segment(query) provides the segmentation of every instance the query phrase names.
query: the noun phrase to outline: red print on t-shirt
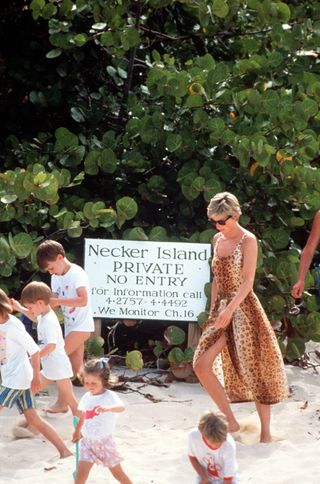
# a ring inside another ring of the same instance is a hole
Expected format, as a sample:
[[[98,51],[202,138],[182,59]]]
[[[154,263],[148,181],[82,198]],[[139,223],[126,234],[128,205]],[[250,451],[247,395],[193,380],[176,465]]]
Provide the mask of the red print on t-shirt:
[[[96,409],[99,407],[97,406],[92,409],[88,410],[85,411],[85,419],[90,419],[94,418],[94,417],[99,415],[99,414]]]
[[[221,469],[221,465],[220,465],[213,460],[214,459],[209,459],[207,462],[207,472],[210,477],[220,478]]]

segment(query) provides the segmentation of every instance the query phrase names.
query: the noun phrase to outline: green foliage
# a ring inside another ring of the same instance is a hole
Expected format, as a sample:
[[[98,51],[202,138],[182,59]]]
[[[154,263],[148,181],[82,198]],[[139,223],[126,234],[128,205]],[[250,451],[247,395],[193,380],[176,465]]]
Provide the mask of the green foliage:
[[[241,2],[237,0],[151,0],[147,2],[80,0],[16,0],[2,4],[1,109],[2,119],[0,149],[1,162],[0,185],[0,273],[3,288],[17,291],[36,269],[34,254],[39,241],[49,237],[60,238],[76,259],[79,255],[83,236],[128,239],[208,242],[215,231],[206,225],[206,203],[216,192],[227,189],[238,196],[243,207],[242,223],[260,239],[256,289],[271,319],[282,321],[284,353],[296,354],[304,349],[297,341],[318,340],[318,330],[307,318],[320,317],[319,307],[314,297],[317,277],[312,270],[308,273],[304,309],[300,319],[288,317],[285,296],[296,278],[299,252],[315,211],[319,208],[320,174],[319,170],[320,78],[318,55],[320,44],[319,2],[284,2],[273,0]],[[292,349],[291,337],[297,350]]]
[[[149,341],[150,345],[153,346],[153,351],[154,355],[158,358],[162,357],[167,357],[167,358],[171,367],[182,364],[191,363],[193,359],[193,352],[192,348],[183,348],[186,338],[186,334],[184,330],[174,325],[169,325],[164,332],[164,341]]]
[[[104,352],[104,347],[103,349],[104,343],[104,339],[100,336],[94,336],[85,342],[85,351],[87,355],[92,356],[99,357],[103,356]]]
[[[126,366],[130,369],[137,372],[143,368],[143,359],[142,354],[141,352],[137,350],[132,350],[134,351],[127,352],[125,360]]]

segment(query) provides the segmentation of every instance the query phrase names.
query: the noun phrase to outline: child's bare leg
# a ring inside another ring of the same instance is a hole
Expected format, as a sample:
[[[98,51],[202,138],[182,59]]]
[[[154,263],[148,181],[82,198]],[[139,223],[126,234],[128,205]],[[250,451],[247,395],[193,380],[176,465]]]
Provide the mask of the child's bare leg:
[[[65,350],[70,360],[72,367],[74,376],[76,376],[80,369],[83,363],[84,349],[84,342],[90,337],[91,333],[89,332],[79,332],[73,331],[66,336],[65,341]],[[64,395],[60,395],[60,391],[59,390],[57,400],[49,409],[51,413],[57,413],[61,412],[63,413],[67,411],[68,405]]]
[[[61,380],[57,380],[56,382],[61,400],[65,401],[70,408],[72,412],[72,414],[80,417],[81,413],[78,409],[78,403],[73,392],[72,382],[69,378]]]
[[[126,474],[121,466],[121,464],[119,464],[109,469],[115,479],[119,481],[122,484],[132,484],[132,482]]]
[[[35,409],[25,409],[23,412],[29,426],[36,429],[48,440],[54,445],[59,452],[61,458],[70,456],[72,453],[67,447],[51,425],[40,417]]]
[[[271,406],[269,405],[262,404],[258,402],[255,402],[255,403],[260,420],[261,424],[261,427],[260,442],[265,443],[270,443],[272,440],[271,431],[270,433],[271,413]]]
[[[194,370],[200,381],[212,399],[216,404],[221,412],[225,415],[228,423],[228,428],[229,432],[233,432],[238,431],[240,427],[232,411],[224,389],[217,378],[214,374],[212,368],[214,361],[226,344],[226,339],[224,335],[219,338],[217,342],[198,358],[194,365]]]
[[[78,465],[78,469],[76,474],[75,483],[76,484],[84,484],[87,480],[89,473],[93,465],[93,463],[84,461],[79,461]]]
[[[81,332],[73,331],[66,336],[65,341],[65,350],[70,360],[72,367],[74,376],[78,376],[77,375],[83,363],[84,351],[84,345],[85,341],[89,339],[91,334],[90,332]]]

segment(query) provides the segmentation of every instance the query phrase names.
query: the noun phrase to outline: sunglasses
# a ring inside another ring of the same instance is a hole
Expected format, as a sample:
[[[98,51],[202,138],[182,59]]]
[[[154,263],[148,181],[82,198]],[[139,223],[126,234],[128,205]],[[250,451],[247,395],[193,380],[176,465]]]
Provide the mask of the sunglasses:
[[[222,226],[226,225],[227,221],[231,218],[232,218],[232,215],[229,215],[226,219],[222,220],[217,220],[209,219],[209,220],[215,227],[218,223],[221,227]]]

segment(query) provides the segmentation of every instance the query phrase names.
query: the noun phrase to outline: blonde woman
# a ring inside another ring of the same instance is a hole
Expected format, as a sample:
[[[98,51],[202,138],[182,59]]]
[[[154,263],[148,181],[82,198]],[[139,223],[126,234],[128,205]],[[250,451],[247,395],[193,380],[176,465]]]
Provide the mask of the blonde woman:
[[[270,421],[271,417],[270,406],[286,398],[288,394],[288,388],[282,356],[272,327],[253,289],[257,258],[257,242],[255,236],[239,224],[241,209],[237,199],[232,193],[224,192],[218,194],[211,199],[207,211],[208,217],[218,232],[213,238],[213,256],[212,267],[214,275],[211,294],[211,307],[208,320],[205,324],[194,358],[194,369],[200,381],[223,414],[226,416],[229,432],[237,432],[240,427],[230,407],[230,402],[255,401],[261,424],[260,442],[271,442]]]

